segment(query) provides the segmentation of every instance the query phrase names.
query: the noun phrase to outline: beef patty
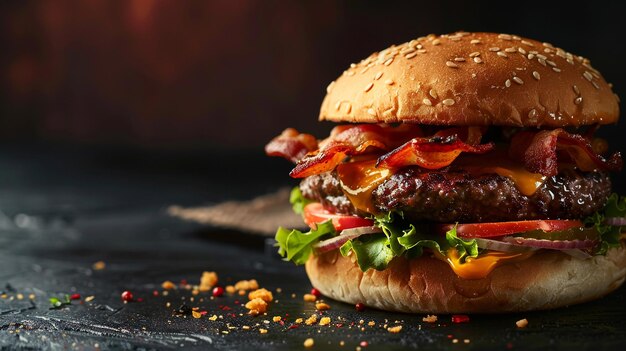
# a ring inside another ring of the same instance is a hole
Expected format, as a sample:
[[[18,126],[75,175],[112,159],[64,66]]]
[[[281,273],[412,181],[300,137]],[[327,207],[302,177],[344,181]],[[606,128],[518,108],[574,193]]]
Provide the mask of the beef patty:
[[[372,202],[375,208],[384,213],[391,210],[402,211],[407,219],[415,221],[456,222],[477,222],[508,221],[538,219],[578,219],[589,215],[602,208],[611,192],[611,183],[607,174],[596,172],[583,173],[575,171],[570,171],[548,178],[542,186],[531,196],[524,196],[509,178],[495,174],[474,175],[464,172],[422,172],[416,168],[405,168],[388,178],[372,192]],[[343,192],[337,174],[333,172],[307,177],[299,185],[304,197],[323,203],[325,207],[340,213],[366,215],[355,209]]]

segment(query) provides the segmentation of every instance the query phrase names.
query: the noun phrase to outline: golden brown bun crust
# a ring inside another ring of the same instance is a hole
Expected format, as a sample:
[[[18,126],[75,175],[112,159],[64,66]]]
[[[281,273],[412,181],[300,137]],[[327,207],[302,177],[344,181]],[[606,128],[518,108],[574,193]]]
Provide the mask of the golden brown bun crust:
[[[555,127],[616,123],[619,116],[618,98],[598,71],[591,67],[589,61],[546,43],[510,35],[487,33],[457,33],[450,35],[424,37],[375,53],[359,63],[351,65],[338,79],[330,84],[321,108],[319,119],[338,122],[379,123],[404,122],[437,125],[485,125]]]
[[[359,303],[385,310],[418,313],[498,313],[550,309],[580,303],[599,298],[618,288],[624,281],[626,274],[626,245],[618,249],[613,249],[605,256],[598,256],[585,260],[577,259],[556,251],[542,250],[527,260],[498,267],[485,279],[475,280],[464,280],[457,277],[447,264],[437,259],[427,257],[411,260],[396,257],[385,271],[378,271],[371,269],[364,273],[359,268],[350,258],[342,257],[336,250],[320,256],[312,256],[306,264],[306,269],[312,284],[326,296],[348,303]]]

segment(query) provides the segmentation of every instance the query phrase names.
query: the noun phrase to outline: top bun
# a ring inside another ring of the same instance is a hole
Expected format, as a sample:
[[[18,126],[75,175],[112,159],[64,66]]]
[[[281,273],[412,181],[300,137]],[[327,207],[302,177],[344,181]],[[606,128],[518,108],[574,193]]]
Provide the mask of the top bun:
[[[616,123],[619,116],[618,98],[599,72],[590,65],[590,61],[545,43],[512,35],[488,33],[458,33],[447,35],[422,37],[371,55],[360,63],[351,65],[338,79],[329,85],[318,118],[335,122],[388,123],[403,122],[436,125],[492,125],[526,127],[558,127]]]

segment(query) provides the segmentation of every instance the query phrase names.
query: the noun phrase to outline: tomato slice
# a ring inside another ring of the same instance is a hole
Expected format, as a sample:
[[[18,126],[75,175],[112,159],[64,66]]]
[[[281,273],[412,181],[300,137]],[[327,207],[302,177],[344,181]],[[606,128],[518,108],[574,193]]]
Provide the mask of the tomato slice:
[[[322,203],[311,203],[305,206],[303,212],[305,224],[312,228],[316,227],[316,224],[324,222],[328,220],[332,220],[333,225],[337,231],[341,231],[345,229],[360,227],[371,226],[375,223],[371,220],[355,216],[349,215],[335,214],[323,208]]]
[[[584,227],[583,223],[578,220],[530,220],[526,221],[499,222],[483,223],[457,224],[457,236],[465,238],[478,238],[495,237],[537,230],[541,230],[545,232],[563,231],[571,228]],[[454,224],[444,224],[440,229],[445,232],[453,228]]]

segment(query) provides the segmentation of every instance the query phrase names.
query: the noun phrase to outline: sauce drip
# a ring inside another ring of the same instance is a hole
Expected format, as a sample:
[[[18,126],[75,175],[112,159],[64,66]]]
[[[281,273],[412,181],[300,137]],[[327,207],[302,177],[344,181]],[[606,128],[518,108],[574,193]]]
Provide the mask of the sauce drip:
[[[435,251],[435,256],[439,259],[448,263],[457,276],[463,279],[481,279],[485,278],[497,267],[504,264],[516,262],[527,258],[533,255],[535,251],[531,251],[520,253],[510,253],[495,251],[491,251],[481,254],[478,258],[467,257],[464,263],[461,261],[458,252],[455,248],[449,248],[444,256]]]
[[[344,193],[356,209],[369,213],[374,214],[378,213],[372,202],[372,192],[387,178],[392,174],[392,170],[381,167],[376,169],[376,159],[371,160],[343,163],[336,168],[340,183]]]

